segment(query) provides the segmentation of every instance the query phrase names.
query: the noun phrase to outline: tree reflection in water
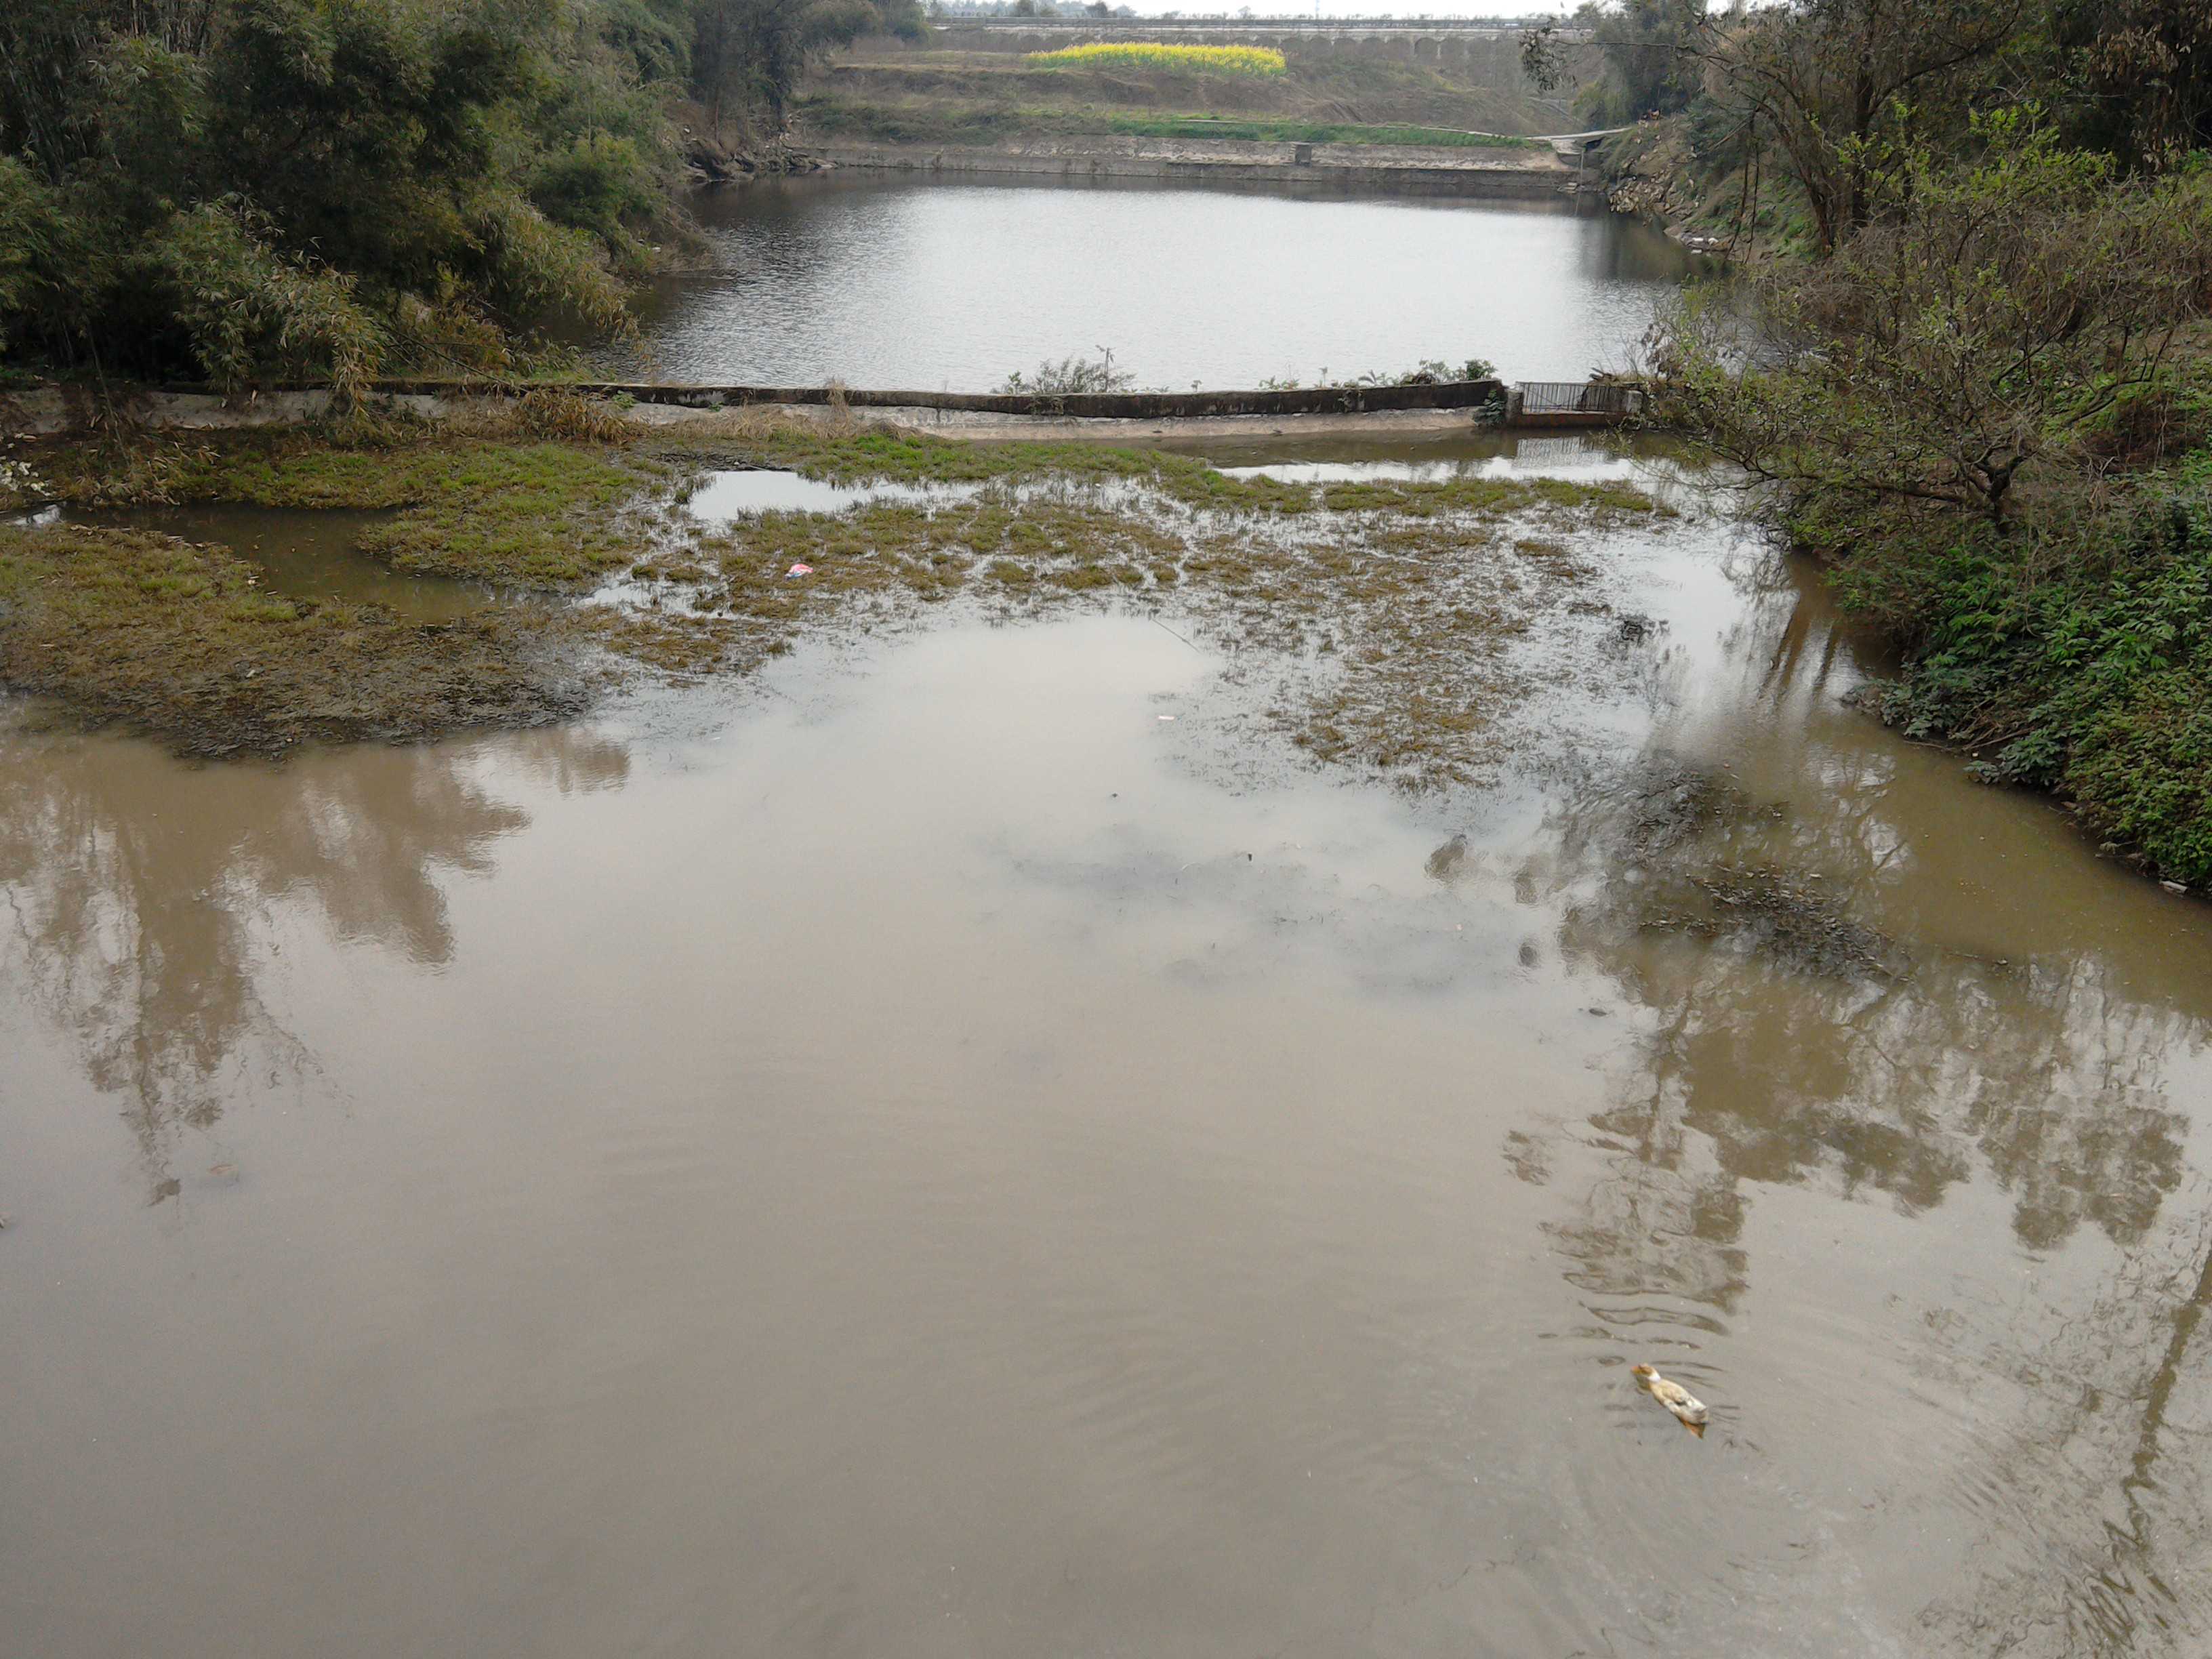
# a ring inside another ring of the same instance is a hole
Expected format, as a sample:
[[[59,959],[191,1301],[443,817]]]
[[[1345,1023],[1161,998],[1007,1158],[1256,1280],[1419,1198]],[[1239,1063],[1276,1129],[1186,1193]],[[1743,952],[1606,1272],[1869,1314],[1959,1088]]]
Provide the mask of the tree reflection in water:
[[[188,769],[145,744],[116,739],[17,734],[0,747],[0,881],[9,915],[0,970],[75,1047],[94,1087],[121,1097],[153,1201],[176,1191],[173,1166],[185,1129],[208,1129],[245,1087],[298,1085],[315,1072],[315,1058],[272,1012],[262,985],[277,969],[267,934],[276,910],[308,908],[336,939],[367,943],[426,965],[446,962],[454,948],[441,877],[488,872],[493,842],[525,827],[528,815],[497,796],[485,775],[514,776],[568,791],[617,787],[628,775],[627,750],[587,732],[556,729],[501,738],[490,744],[357,749],[301,757],[281,767],[243,763]]]
[[[1636,1053],[1608,1101],[1572,1138],[1599,1152],[1600,1172],[1549,1233],[1598,1338],[1640,1324],[1638,1340],[1693,1351],[1725,1334],[1751,1284],[1743,1220],[1754,1185],[1819,1185],[1844,1201],[1877,1196],[1908,1216],[1935,1208],[1961,1184],[1985,1178],[2008,1195],[2017,1259],[2030,1265],[2075,1246],[2113,1263],[2087,1306],[2023,1307],[1981,1322],[1930,1304],[1927,1335],[1974,1445],[1971,1468],[1948,1498],[1982,1528],[1970,1577],[1920,1615],[1934,1650],[2035,1656],[2182,1653],[2212,1627],[2212,1589],[2201,1563],[2212,1516],[2190,1443],[2212,1415],[2198,1336],[2212,1288],[2212,1192],[2199,1180],[2184,1204],[2185,1114],[2175,1108],[2173,1070],[2212,1034],[2205,975],[2151,971],[2118,946],[2040,949],[2011,961],[1945,947],[1930,909],[1956,899],[1915,871],[1912,850],[1926,827],[1899,821],[1882,750],[1804,756],[1821,787],[1816,811],[1761,800],[1718,770],[1655,753],[1628,781],[1590,788],[1559,815],[1557,851],[1523,871],[1520,885],[1561,904],[1563,951],[1607,974],[1644,1013]],[[1776,698],[1796,695],[1796,677],[1833,667],[1834,628],[1778,592],[1736,653]],[[1737,902],[1743,872],[1782,896],[1815,894],[1806,916]],[[1868,962],[1807,948],[1838,926],[1881,942]],[[1510,1168],[1546,1177],[1561,1160],[1519,1134],[1504,1149]],[[1907,1299],[1944,1297],[1940,1286],[1906,1286]]]

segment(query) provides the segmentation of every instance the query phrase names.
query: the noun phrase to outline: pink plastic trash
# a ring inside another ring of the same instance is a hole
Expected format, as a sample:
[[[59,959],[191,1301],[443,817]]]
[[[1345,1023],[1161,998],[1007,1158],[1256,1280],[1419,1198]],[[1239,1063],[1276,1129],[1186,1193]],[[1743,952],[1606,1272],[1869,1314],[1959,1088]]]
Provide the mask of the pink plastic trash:
[[[787,573],[787,577],[799,577],[813,574],[813,568],[802,562],[795,562]]]

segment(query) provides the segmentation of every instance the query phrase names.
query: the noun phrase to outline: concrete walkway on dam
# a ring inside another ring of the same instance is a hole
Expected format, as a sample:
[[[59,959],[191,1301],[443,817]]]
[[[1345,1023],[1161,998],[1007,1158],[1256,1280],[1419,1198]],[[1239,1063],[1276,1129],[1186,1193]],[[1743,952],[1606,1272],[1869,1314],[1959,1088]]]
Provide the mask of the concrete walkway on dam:
[[[1079,439],[1121,443],[1162,437],[1219,435],[1271,436],[1435,432],[1466,428],[1477,419],[1477,409],[1449,387],[1342,388],[1297,394],[1223,393],[1042,399],[1031,413],[991,406],[1015,401],[992,394],[854,393],[851,403],[832,402],[823,388],[798,388],[716,404],[689,398],[696,387],[638,388],[654,393],[619,409],[623,420],[642,429],[721,423],[767,415],[840,424],[858,420],[921,428],[946,437],[973,439]],[[134,424],[150,429],[221,431],[307,423],[329,417],[333,410],[328,390],[295,387],[264,390],[226,399],[208,392],[181,388],[117,389],[116,400]],[[0,393],[0,439],[57,437],[90,429],[110,411],[85,387],[49,386]],[[376,404],[422,420],[467,422],[498,419],[523,386],[502,388],[393,383],[371,395]],[[1142,405],[1145,413],[1090,414],[1080,405]],[[1176,412],[1186,406],[1192,410],[1247,409],[1245,413]],[[1558,424],[1540,416],[1531,425]]]
[[[844,413],[817,404],[763,404],[715,410],[641,403],[623,414],[639,430],[688,429],[710,434],[719,426],[764,415],[837,427],[858,421],[915,428],[937,437],[965,441],[1079,441],[1141,447],[1159,440],[1208,439],[1240,441],[1280,438],[1427,436],[1469,429],[1472,417],[1467,410],[1370,410],[1363,412],[1143,418],[1113,418],[1003,415],[915,407],[884,407]],[[313,422],[331,413],[326,392],[277,392],[240,405],[204,394],[154,392],[131,400],[137,423],[152,430],[223,431]],[[0,398],[0,438],[61,437],[88,430],[89,422],[49,395],[15,393]],[[383,400],[404,413],[425,420],[470,422],[495,416],[504,398],[405,396]]]
[[[991,175],[1267,185],[1360,193],[1443,195],[1492,199],[1543,200],[1574,191],[1580,176],[1575,164],[1547,140],[1531,140],[1527,145],[1474,148],[1277,142],[1117,135],[1049,137],[981,146],[948,144],[828,143],[815,150],[819,158],[837,168],[942,175]]]

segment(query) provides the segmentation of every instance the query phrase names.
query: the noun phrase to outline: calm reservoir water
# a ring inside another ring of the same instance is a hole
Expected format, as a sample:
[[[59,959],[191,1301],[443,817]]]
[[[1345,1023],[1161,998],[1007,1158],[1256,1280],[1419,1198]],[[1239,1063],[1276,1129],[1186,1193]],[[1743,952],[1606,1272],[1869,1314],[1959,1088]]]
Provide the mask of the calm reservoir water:
[[[1723,523],[1606,536],[1620,629],[1609,693],[1555,690],[1517,720],[1541,738],[1497,785],[1419,799],[1301,761],[1255,719],[1253,667],[1127,602],[1024,626],[957,617],[900,638],[802,648],[748,687],[647,701],[570,730],[190,768],[141,743],[54,729],[18,704],[0,741],[0,1650],[40,1659],[258,1654],[811,1655],[2182,1656],[2206,1651],[2212,1207],[2212,914],[2099,861],[2045,805],[1984,788],[1844,706],[1863,659],[1804,574]],[[1295,453],[1313,468],[1615,465],[1556,441]],[[1639,1359],[1689,1383],[1714,1417],[1697,1440],[1630,1384]]]
[[[853,386],[978,391],[1071,354],[1096,359],[1103,347],[1145,387],[1233,386],[1408,369],[1425,359],[1489,358],[1507,378],[1580,380],[1594,368],[1619,367],[1649,322],[1654,298],[1686,269],[1681,250],[1647,227],[1591,210],[1412,198],[1348,198],[1116,184],[915,184],[845,174],[726,190],[696,198],[711,247],[708,268],[661,282],[641,318],[647,351],[622,367],[680,380],[812,386],[834,377]]]

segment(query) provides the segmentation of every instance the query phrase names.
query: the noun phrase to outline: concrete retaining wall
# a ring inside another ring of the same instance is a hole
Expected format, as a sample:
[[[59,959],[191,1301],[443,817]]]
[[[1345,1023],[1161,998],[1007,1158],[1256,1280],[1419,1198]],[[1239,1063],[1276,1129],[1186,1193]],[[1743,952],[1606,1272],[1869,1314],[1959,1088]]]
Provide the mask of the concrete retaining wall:
[[[829,144],[815,152],[836,167],[934,175],[995,175],[1260,185],[1347,193],[1409,194],[1534,201],[1558,198],[1576,175],[1547,149],[1475,149],[1433,147],[1276,143],[1102,137],[1054,139],[1003,146]],[[1296,157],[1303,148],[1312,158],[1303,164]]]
[[[969,416],[1007,416],[1027,420],[1154,422],[1304,416],[1348,416],[1470,410],[1505,400],[1506,387],[1494,380],[1415,386],[1092,394],[972,393],[904,390],[602,383],[551,387],[424,380],[387,380],[374,385],[373,395],[401,410],[433,420],[491,413],[514,397],[535,389],[565,390],[596,397],[631,398],[633,417],[647,426],[715,410],[771,406],[799,409],[846,408]],[[226,400],[192,385],[113,389],[114,411],[148,427],[218,429],[301,423],[324,418],[332,411],[330,392],[319,386],[269,386]],[[58,435],[91,428],[112,413],[88,387],[47,386],[0,394],[0,438]]]
[[[858,409],[921,409],[1016,416],[1111,419],[1152,419],[1472,409],[1505,399],[1505,384],[1495,379],[1409,386],[1345,386],[1176,392],[1064,393],[963,392],[829,387],[588,383],[562,388],[592,396],[630,398],[639,402],[699,408],[763,405],[843,405]],[[490,390],[440,381],[390,380],[375,384],[380,395],[444,397]]]

